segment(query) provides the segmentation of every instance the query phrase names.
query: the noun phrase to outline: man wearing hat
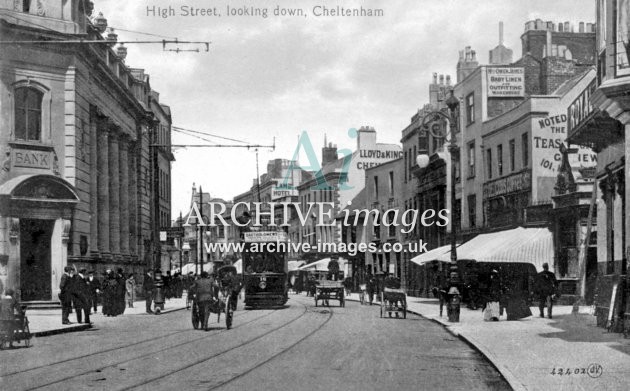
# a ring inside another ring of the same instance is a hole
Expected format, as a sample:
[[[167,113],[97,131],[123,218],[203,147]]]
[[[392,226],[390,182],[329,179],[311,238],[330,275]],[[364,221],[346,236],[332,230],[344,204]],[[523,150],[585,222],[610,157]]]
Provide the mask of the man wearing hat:
[[[201,326],[204,330],[208,331],[208,322],[211,306],[215,298],[215,286],[214,279],[210,278],[207,272],[201,272],[201,278],[194,282],[191,287],[191,291],[194,295],[199,309],[199,317],[201,321]]]
[[[144,277],[143,288],[143,292],[145,297],[146,305],[146,313],[152,314],[153,312],[151,308],[153,299],[154,288],[155,288],[151,269],[149,269]]]
[[[60,285],[60,289],[59,298],[61,302],[62,308],[62,324],[70,324],[69,315],[72,310],[72,288],[73,282],[72,280],[73,268],[67,265],[64,269],[64,273],[61,278]]]
[[[548,316],[550,320],[552,317],[553,300],[555,297],[557,286],[557,281],[554,273],[549,271],[549,267],[548,263],[542,263],[543,271],[537,274],[534,289],[539,301],[540,317],[544,318],[544,308],[548,302]]]
[[[97,313],[97,308],[98,294],[100,293],[101,287],[100,281],[94,276],[94,271],[89,271],[87,280],[89,295],[89,307],[92,308],[94,313]]]
[[[82,312],[84,316],[85,323],[90,324],[90,296],[89,287],[87,283],[86,269],[80,269],[78,275],[74,276],[73,293],[73,298],[77,319],[77,323],[82,323]]]

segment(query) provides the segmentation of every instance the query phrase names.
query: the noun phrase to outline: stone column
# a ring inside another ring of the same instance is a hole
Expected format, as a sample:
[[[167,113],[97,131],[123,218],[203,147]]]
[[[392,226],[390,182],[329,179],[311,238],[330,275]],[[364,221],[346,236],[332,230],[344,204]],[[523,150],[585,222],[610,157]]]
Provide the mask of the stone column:
[[[109,219],[110,251],[114,254],[120,254],[120,186],[119,135],[115,133],[115,129],[110,129],[109,146],[108,153],[109,151]]]
[[[139,257],[137,244],[138,242],[137,205],[138,194],[137,183],[137,170],[136,147],[134,143],[128,147],[128,175],[129,179],[128,186],[128,195],[129,203],[128,207],[129,211],[129,234],[130,238],[129,245],[129,249],[132,256]]]
[[[91,253],[97,253],[98,251],[97,245],[98,241],[98,209],[98,160],[97,156],[99,151],[98,146],[98,133],[97,126],[95,122],[95,118],[91,117],[90,128],[90,208],[90,239],[89,248]]]
[[[102,253],[110,253],[109,218],[109,171],[108,136],[106,128],[102,128],[98,130],[98,140],[97,169],[98,173],[97,177],[98,187],[98,228],[97,232],[98,238],[98,251]]]
[[[122,137],[119,144],[120,174],[120,188],[119,192],[120,196],[120,250],[123,255],[128,256],[129,254],[130,215],[129,210],[129,165],[128,156],[129,152],[128,147],[128,137]]]

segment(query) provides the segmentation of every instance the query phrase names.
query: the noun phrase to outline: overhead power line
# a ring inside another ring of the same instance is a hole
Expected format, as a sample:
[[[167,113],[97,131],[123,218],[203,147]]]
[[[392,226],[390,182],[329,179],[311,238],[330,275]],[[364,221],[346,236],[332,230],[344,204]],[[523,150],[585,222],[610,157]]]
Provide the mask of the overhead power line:
[[[170,127],[175,130],[197,134],[213,137],[226,140],[231,141],[247,144],[248,142],[246,141],[230,138],[206,132],[204,132],[188,129],[174,126]]]
[[[88,44],[101,44],[105,45],[118,44],[157,44],[161,43],[164,51],[174,51],[178,52],[187,51],[200,51],[197,49],[167,49],[166,44],[201,44],[205,45],[205,52],[209,52],[210,41],[184,41],[176,39],[172,40],[144,40],[126,41],[94,40],[78,39],[62,40],[22,40],[4,41],[0,40],[0,45],[30,45],[34,44],[55,45],[65,45]]]

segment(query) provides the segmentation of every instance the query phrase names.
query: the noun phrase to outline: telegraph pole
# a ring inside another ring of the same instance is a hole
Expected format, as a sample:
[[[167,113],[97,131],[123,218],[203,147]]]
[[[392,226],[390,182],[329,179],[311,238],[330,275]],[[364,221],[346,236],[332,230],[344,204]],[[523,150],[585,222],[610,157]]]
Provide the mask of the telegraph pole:
[[[198,234],[199,234],[198,240],[199,246],[199,252],[198,256],[200,267],[200,271],[199,273],[203,272],[203,251],[204,253],[203,244],[203,234],[204,230],[203,223],[203,194],[201,184],[199,187],[199,212],[202,225],[199,225],[199,230]]]

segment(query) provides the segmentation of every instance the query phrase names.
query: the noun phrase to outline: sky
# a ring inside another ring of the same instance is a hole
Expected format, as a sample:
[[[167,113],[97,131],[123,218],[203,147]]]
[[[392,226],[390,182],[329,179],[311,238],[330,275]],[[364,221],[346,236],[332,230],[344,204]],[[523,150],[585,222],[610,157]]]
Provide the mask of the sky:
[[[302,0],[235,0],[231,1],[185,0],[95,0],[95,17],[101,11],[121,40],[160,40],[166,37],[182,40],[211,42],[208,53],[203,45],[179,44],[180,49],[200,49],[200,53],[163,51],[161,44],[128,44],[127,66],[144,69],[150,76],[151,87],[160,93],[160,101],[171,107],[173,126],[245,141],[251,144],[272,145],[275,137],[275,149],[259,148],[260,175],[265,172],[267,161],[276,158],[291,159],[296,151],[299,135],[306,131],[319,158],[325,137],[340,148],[356,149],[356,141],[348,136],[348,129],[371,125],[377,132],[378,142],[400,144],[401,132],[410,122],[412,115],[428,101],[428,87],[434,72],[451,76],[455,80],[458,52],[468,46],[475,50],[480,64],[488,64],[488,51],[499,43],[499,22],[504,21],[504,44],[514,51],[514,61],[521,57],[520,39],[526,21],[539,18],[557,23],[568,21],[577,26],[578,22],[595,22],[595,0],[372,0],[354,1]],[[256,151],[242,148],[178,148],[173,150],[176,161],[172,164],[172,218],[189,208],[193,183],[213,196],[228,199],[249,190],[256,176]],[[382,9],[383,17],[314,16],[315,6]],[[208,144],[202,140],[173,131],[172,144]],[[216,10],[220,16],[183,15],[182,6]],[[306,16],[274,16],[273,10],[301,8]],[[165,10],[173,9],[175,16],[159,17],[158,7]],[[230,140],[203,137],[219,144],[238,144]],[[243,14],[245,8],[250,15],[228,15],[227,6]],[[267,18],[255,10],[267,9]]]

